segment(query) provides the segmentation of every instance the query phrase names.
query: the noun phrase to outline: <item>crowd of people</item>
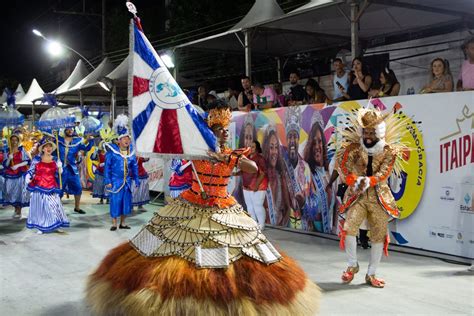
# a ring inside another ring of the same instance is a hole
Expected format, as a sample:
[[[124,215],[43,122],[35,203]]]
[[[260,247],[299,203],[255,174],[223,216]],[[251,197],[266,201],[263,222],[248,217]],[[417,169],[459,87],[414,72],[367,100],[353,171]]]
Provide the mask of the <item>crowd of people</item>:
[[[124,221],[131,213],[134,206],[141,208],[150,201],[148,181],[148,175],[143,165],[148,159],[136,156],[128,129],[128,118],[122,114],[115,121],[113,129],[100,135],[109,135],[102,138],[92,135],[80,135],[80,129],[72,126],[63,129],[57,139],[50,133],[32,132],[26,127],[16,128],[12,130],[7,128],[2,131],[0,178],[0,204],[14,207],[13,219],[22,219],[22,209],[29,207],[26,224],[27,228],[36,229],[38,234],[60,231],[65,227],[69,227],[70,223],[63,206],[62,199],[63,195],[74,196],[74,214],[86,214],[81,207],[81,198],[83,191],[83,183],[87,183],[88,179],[81,179],[86,173],[80,172],[84,164],[85,153],[92,152],[91,158],[96,166],[92,187],[92,197],[100,199],[100,203],[108,202],[112,221],[111,231],[130,228]]]
[[[365,63],[363,58],[359,57],[353,59],[349,70],[341,58],[333,59],[332,89],[331,93],[327,93],[315,79],[309,77],[303,86],[298,70],[292,71],[289,75],[289,88],[284,92],[280,82],[272,85],[264,85],[259,82],[254,82],[247,76],[241,78],[241,87],[236,87],[232,84],[227,90],[223,99],[232,110],[247,111],[306,104],[313,104],[322,103],[329,104],[342,101],[395,96],[400,94],[401,85],[394,71],[387,66],[375,72],[369,72],[370,65]],[[430,62],[428,80],[419,93],[433,93],[474,90],[474,38],[470,38],[464,44],[462,48],[465,55],[465,60],[462,65],[455,85],[448,60],[437,57]],[[205,84],[198,87],[198,93],[192,102],[207,112],[212,105],[219,97],[215,90],[209,92]],[[374,73],[379,74],[377,78],[372,77]]]

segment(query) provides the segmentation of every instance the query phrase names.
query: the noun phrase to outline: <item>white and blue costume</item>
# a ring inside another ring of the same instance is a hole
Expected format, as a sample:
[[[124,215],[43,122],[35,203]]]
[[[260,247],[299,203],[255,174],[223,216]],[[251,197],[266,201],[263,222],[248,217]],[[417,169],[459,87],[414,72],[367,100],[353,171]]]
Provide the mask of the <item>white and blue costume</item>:
[[[36,156],[33,161],[26,177],[26,182],[29,182],[27,188],[31,192],[30,207],[29,213],[26,224],[26,227],[30,229],[37,229],[42,232],[51,232],[62,227],[69,227],[69,222],[60,199],[62,193],[58,183],[58,170],[60,170],[57,165],[56,159],[47,163],[41,161],[41,156]]]
[[[28,169],[28,165],[30,162],[30,157],[23,146],[19,146],[18,151],[13,154],[13,159],[10,159],[8,151],[3,162],[4,170],[4,174],[3,201],[3,205],[11,205],[15,207],[26,207],[29,203],[29,194],[25,189],[25,180],[24,178]]]
[[[92,195],[94,198],[98,198],[103,199],[108,198],[108,193],[105,189],[104,177],[105,155],[102,151],[96,150],[91,156],[92,161],[93,160],[97,160],[99,164],[96,169],[94,173],[95,176],[92,188]]]
[[[150,199],[149,188],[149,184],[148,180],[149,176],[144,167],[143,164],[147,160],[142,157],[137,157],[138,169],[138,176],[140,184],[139,186],[133,189],[133,200],[132,202],[133,206],[142,206],[149,203]]]
[[[62,179],[63,191],[69,194],[74,195],[82,195],[82,187],[76,160],[78,153],[82,150],[87,152],[93,147],[93,142],[89,142],[85,143],[83,139],[79,137],[73,137],[72,141],[68,145],[63,137],[58,137],[60,161],[61,161],[63,165]]]
[[[107,189],[109,191],[110,207],[110,214],[113,219],[124,215],[129,215],[132,210],[132,197],[133,185],[139,186],[138,169],[137,159],[131,144],[127,152],[121,152],[119,146],[115,144],[106,144],[107,150],[105,161],[104,180],[106,186],[110,184],[113,186]],[[132,184],[132,179],[136,183]]]

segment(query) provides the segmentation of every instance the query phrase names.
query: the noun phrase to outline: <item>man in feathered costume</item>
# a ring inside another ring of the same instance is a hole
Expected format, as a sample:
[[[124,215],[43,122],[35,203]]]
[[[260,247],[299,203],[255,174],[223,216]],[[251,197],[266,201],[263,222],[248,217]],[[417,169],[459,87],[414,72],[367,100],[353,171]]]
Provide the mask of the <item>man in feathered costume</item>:
[[[112,226],[110,230],[115,231],[117,228],[117,218],[120,218],[119,229],[131,229],[125,223],[125,217],[131,213],[132,209],[132,179],[136,186],[139,187],[138,168],[137,161],[133,147],[131,144],[131,138],[128,129],[128,117],[122,114],[117,117],[114,124],[114,130],[117,135],[118,144],[106,144],[107,150],[105,158],[104,183],[110,197],[110,214],[112,218]]]
[[[406,119],[392,113],[384,115],[378,110],[362,108],[352,113],[349,120],[353,125],[341,131],[343,138],[343,144],[338,159],[339,173],[349,187],[345,194],[343,202],[340,208],[341,213],[347,212],[345,222],[340,234],[341,240],[340,245],[346,252],[349,266],[342,276],[342,281],[349,284],[359,270],[356,251],[357,247],[356,238],[360,226],[364,219],[368,220],[370,228],[372,245],[368,270],[366,277],[366,283],[374,287],[381,288],[385,287],[385,281],[374,276],[384,251],[387,256],[387,250],[389,239],[387,227],[389,219],[399,217],[399,211],[389,187],[387,181],[392,172],[400,172],[403,155],[408,149],[401,140],[405,130]]]
[[[63,191],[68,194],[74,195],[75,202],[74,213],[85,214],[85,212],[80,207],[80,203],[82,192],[82,188],[77,163],[77,156],[80,151],[88,152],[93,146],[92,136],[86,139],[79,137],[74,137],[74,128],[66,128],[64,131],[64,136],[59,136],[58,139],[60,160],[63,166],[62,179]]]

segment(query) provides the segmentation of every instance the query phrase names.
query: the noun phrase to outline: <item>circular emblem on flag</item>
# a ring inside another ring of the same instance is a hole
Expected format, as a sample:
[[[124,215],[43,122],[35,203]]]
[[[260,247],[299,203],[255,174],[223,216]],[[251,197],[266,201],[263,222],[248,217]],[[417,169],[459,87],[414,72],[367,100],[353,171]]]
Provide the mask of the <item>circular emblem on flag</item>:
[[[149,89],[152,99],[158,107],[165,109],[178,109],[186,106],[189,102],[186,96],[177,83],[168,71],[164,67],[160,67],[152,73],[149,83]]]

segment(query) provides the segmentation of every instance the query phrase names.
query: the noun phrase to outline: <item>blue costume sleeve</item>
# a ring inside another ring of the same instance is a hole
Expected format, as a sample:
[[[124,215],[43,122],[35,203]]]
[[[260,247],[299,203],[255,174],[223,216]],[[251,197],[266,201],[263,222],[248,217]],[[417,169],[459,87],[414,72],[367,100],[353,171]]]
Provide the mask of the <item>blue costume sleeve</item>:
[[[94,145],[94,142],[90,140],[85,140],[87,141],[87,145],[82,142],[79,146],[80,149],[78,150],[82,150],[87,153],[87,152],[91,150],[93,145]]]
[[[37,157],[33,158],[29,169],[27,172],[30,176],[32,178],[33,178],[35,174],[35,170],[37,163],[41,160],[40,156],[35,156]]]
[[[105,157],[104,176],[104,184],[107,185],[112,183],[112,163],[113,153],[111,152],[107,152]]]

